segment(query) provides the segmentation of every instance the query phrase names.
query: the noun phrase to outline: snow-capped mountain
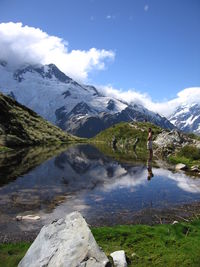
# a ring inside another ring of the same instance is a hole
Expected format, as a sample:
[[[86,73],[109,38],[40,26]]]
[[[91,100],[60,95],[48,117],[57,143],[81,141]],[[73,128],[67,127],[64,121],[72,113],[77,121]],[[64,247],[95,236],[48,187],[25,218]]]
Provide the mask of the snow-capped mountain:
[[[174,124],[176,127],[185,132],[193,132],[199,135],[200,135],[200,104],[198,103],[193,103],[191,104],[187,104],[179,106],[175,111],[169,118],[170,122]]]
[[[73,134],[85,137],[89,137],[93,136],[102,130],[120,121],[130,121],[135,120],[152,122],[162,127],[172,129],[174,126],[165,118],[148,110],[142,106],[135,103],[131,105],[123,101],[102,95],[94,86],[84,85],[78,83],[59,70],[54,64],[44,65],[29,65],[14,71],[9,67],[5,61],[0,61],[0,90],[1,92],[10,96],[33,110],[48,120]]]

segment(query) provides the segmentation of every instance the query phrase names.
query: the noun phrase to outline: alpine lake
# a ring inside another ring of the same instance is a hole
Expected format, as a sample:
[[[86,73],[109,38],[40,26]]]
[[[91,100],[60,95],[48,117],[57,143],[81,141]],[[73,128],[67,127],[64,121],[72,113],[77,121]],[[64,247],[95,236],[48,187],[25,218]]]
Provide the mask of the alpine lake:
[[[160,163],[158,159],[149,160],[143,161],[138,159],[136,154],[120,153],[111,149],[84,144],[68,145],[49,147],[33,147],[0,154],[0,242],[8,240],[20,240],[35,237],[43,225],[62,217],[73,211],[80,211],[90,226],[109,226],[119,224],[136,224],[140,223],[149,224],[174,222],[172,220],[187,220],[187,216],[195,216],[200,209],[200,178],[192,176],[183,172],[176,172],[170,167]],[[38,215],[40,220],[15,220],[18,215]]]

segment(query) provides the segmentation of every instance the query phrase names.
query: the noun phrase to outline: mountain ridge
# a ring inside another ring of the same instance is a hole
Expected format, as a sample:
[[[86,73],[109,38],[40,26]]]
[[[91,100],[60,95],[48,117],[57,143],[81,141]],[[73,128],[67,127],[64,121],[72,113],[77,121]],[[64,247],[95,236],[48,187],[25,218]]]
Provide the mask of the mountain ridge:
[[[178,128],[183,131],[189,133],[193,132],[194,133],[200,135],[200,104],[196,103],[192,102],[194,103],[188,104],[179,105],[173,113],[168,119]]]
[[[54,64],[44,65],[28,65],[13,72],[7,68],[7,64],[5,62],[0,65],[0,91],[12,97],[21,103],[27,106],[49,121],[63,129],[75,135],[82,137],[91,137],[95,135],[100,131],[121,121],[132,121],[136,120],[143,121],[150,121],[164,128],[173,129],[174,127],[167,119],[155,113],[136,103],[130,104],[120,100],[103,95],[98,89],[93,86],[80,84],[73,80],[58,69]],[[89,131],[85,131],[87,127]]]

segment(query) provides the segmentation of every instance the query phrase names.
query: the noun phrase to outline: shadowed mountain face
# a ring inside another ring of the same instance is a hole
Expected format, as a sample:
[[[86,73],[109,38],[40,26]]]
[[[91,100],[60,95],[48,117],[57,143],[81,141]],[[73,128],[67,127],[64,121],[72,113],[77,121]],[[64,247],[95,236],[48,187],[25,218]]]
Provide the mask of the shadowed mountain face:
[[[140,122],[147,121],[166,129],[173,129],[174,127],[166,118],[162,117],[157,114],[152,114],[148,112],[143,112],[140,110],[136,109],[131,106],[127,107],[123,110],[114,114],[106,112],[102,112],[95,115],[93,115],[87,104],[82,102],[77,104],[75,108],[70,112],[66,113],[62,109],[61,113],[57,113],[59,120],[59,126],[63,129],[75,135],[89,138],[95,136],[101,131],[106,129],[118,123],[123,122],[127,122],[138,121]],[[110,102],[109,106],[113,107],[113,103]]]
[[[57,125],[61,128],[75,135],[82,137],[91,137],[116,123],[123,121],[130,121],[134,120],[139,121],[148,121],[165,128],[172,129],[174,126],[165,118],[155,113],[148,110],[142,106],[136,103],[129,104],[118,99],[105,96],[93,86],[79,84],[59,70],[54,64],[34,66],[30,65],[19,69],[13,72],[8,69],[7,65],[4,61],[0,66],[0,91],[10,96],[22,104],[32,109],[44,118]]]
[[[35,112],[24,106],[20,104],[15,100],[0,93],[0,144],[8,147],[41,144],[55,142],[63,142],[75,140],[75,137],[63,132],[60,128],[56,127],[39,116]]]

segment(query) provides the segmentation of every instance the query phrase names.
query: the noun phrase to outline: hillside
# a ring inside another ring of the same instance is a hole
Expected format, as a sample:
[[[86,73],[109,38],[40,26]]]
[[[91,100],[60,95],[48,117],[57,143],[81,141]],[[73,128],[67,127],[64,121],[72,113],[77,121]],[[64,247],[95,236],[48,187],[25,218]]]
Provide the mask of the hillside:
[[[153,132],[153,139],[155,139],[159,133],[161,133],[163,129],[153,124],[146,122],[137,122],[127,123],[124,122],[117,124],[103,131],[93,138],[92,141],[96,143],[101,146],[102,143],[105,143],[107,147],[112,148],[113,146],[113,141],[115,137],[117,142],[116,147],[118,152],[122,151],[123,154],[125,149],[127,155],[128,151],[132,151],[133,151],[134,145],[137,139],[137,143],[135,147],[135,153],[136,151],[138,157],[142,159],[143,158],[147,159],[146,158],[146,152],[147,154],[146,145],[148,132],[148,128],[151,127]],[[130,153],[133,154],[132,152]]]
[[[59,128],[46,121],[31,110],[15,101],[15,100],[0,93],[0,145],[9,147],[20,146],[34,145],[39,144],[52,143],[65,142],[69,142],[77,140],[77,138],[71,135],[64,132]]]
[[[181,163],[185,165],[184,169],[200,175],[200,138],[194,134],[185,134],[176,130],[168,131],[161,128],[152,124],[148,123],[132,122],[134,123],[120,123],[109,128],[97,135],[95,138],[91,139],[98,147],[101,150],[105,153],[116,158],[121,158],[125,160],[147,160],[148,156],[148,152],[146,147],[148,131],[148,128],[151,127],[153,132],[153,152],[154,156],[153,158],[158,160],[162,159],[172,164],[176,164]],[[113,140],[116,139],[116,146],[113,145]],[[135,142],[136,146],[134,147]]]
[[[127,140],[127,142],[135,141],[136,138],[139,138],[138,146],[144,145],[144,142],[146,145],[147,136],[148,132],[148,128],[151,127],[155,138],[162,130],[163,129],[151,123],[145,122],[134,122],[130,123],[122,122],[117,124],[116,124],[109,128],[103,131],[94,137],[94,140],[99,141],[103,141],[107,143],[111,143],[112,142],[112,138],[115,136],[118,141],[120,142]]]

